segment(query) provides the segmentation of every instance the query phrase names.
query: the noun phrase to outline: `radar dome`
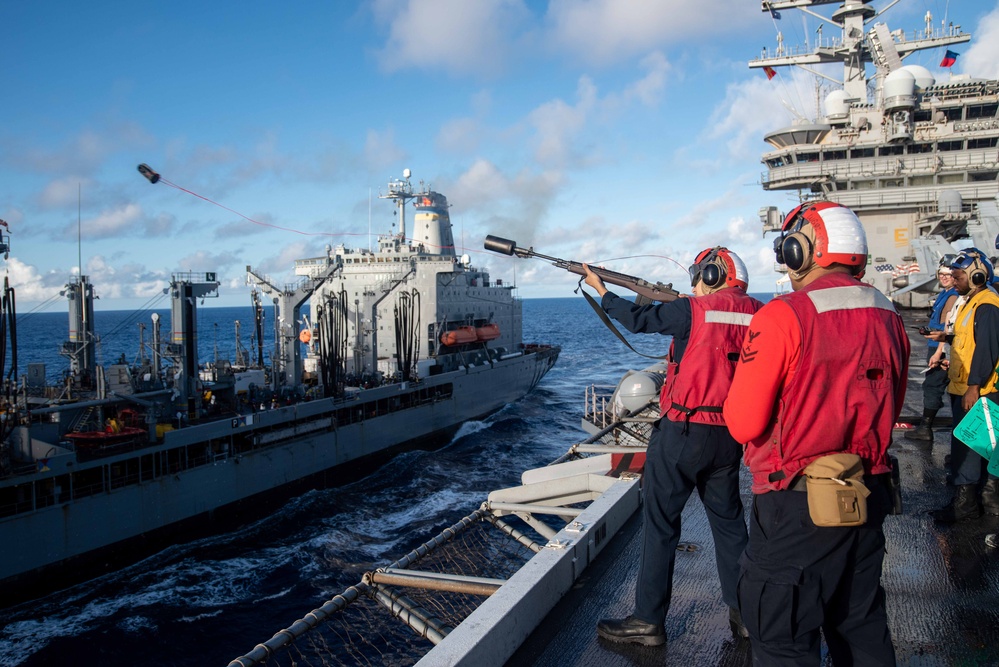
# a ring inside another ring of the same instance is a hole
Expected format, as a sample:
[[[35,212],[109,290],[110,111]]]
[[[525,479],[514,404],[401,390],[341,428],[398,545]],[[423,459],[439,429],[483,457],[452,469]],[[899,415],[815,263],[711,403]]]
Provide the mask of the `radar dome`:
[[[833,121],[847,119],[849,111],[848,94],[845,90],[834,90],[827,95],[824,101],[827,122],[833,123]]]
[[[963,199],[961,193],[955,190],[943,190],[938,195],[938,210],[942,213],[961,213],[963,206]]]
[[[664,379],[661,374],[642,371],[628,374],[620,382],[615,392],[614,403],[625,411],[632,412],[642,409],[650,403],[657,401]]]
[[[883,90],[884,106],[886,110],[914,106],[915,80],[915,75],[903,68],[892,72],[884,79]]]
[[[935,79],[928,69],[920,65],[905,65],[900,69],[910,72],[914,77],[916,87],[920,89],[926,88],[935,84]]]

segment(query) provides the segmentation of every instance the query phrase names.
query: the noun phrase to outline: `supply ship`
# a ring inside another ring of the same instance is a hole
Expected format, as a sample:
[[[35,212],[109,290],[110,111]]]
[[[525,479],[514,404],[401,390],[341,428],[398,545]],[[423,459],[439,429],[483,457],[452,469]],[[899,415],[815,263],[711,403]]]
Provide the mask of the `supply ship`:
[[[197,304],[219,293],[215,274],[175,274],[170,286],[171,318],[169,339],[161,335],[159,318],[153,314],[151,343],[139,340],[138,363],[95,364],[94,287],[84,275],[66,285],[70,331],[61,351],[70,366],[60,386],[47,385],[45,364],[28,364],[28,375],[17,379],[14,290],[6,285],[2,301],[11,344],[0,346],[0,363],[5,363],[0,446],[0,540],[10,546],[0,564],[0,579],[7,603],[53,588],[225,522],[255,518],[267,507],[301,490],[357,479],[371,462],[401,448],[444,440],[466,420],[484,417],[531,391],[555,364],[560,348],[522,342],[521,302],[513,290],[455,253],[447,197],[425,186],[415,190],[407,169],[403,180],[392,180],[383,198],[395,203],[399,232],[379,237],[377,250],[328,247],[324,256],[296,261],[297,284],[282,287],[247,266],[248,279],[254,284],[256,360],[237,343],[237,359],[198,363]],[[264,366],[262,293],[274,302],[275,343],[270,366]],[[412,238],[406,237],[406,208],[414,209]],[[10,254],[10,236],[4,232],[0,252]]]
[[[927,11],[923,28],[910,32],[889,29],[880,17],[897,3],[886,3],[880,11],[868,0],[763,0],[762,9],[775,26],[777,42],[747,64],[764,71],[779,92],[795,86],[796,80],[783,75],[796,67],[815,76],[815,80],[832,80],[832,65],[842,65],[842,78],[832,90],[816,88],[817,98],[825,91],[823,107],[812,120],[801,111],[792,125],[771,132],[763,138],[773,148],[761,156],[766,169],[761,181],[765,191],[797,193],[797,200],[783,209],[814,198],[836,201],[854,210],[864,223],[870,250],[866,279],[903,307],[928,306],[939,287],[934,275],[940,258],[970,244],[992,255],[999,226],[999,81],[952,74],[939,82],[926,67],[902,62],[915,53],[935,48],[942,58],[940,68],[951,67],[958,54],[946,48],[969,41],[971,37],[952,22],[938,25]],[[820,20],[812,42],[800,47],[785,45],[781,25],[792,26],[797,19],[787,13],[794,8]],[[783,219],[776,205],[760,209],[764,232],[779,230]]]

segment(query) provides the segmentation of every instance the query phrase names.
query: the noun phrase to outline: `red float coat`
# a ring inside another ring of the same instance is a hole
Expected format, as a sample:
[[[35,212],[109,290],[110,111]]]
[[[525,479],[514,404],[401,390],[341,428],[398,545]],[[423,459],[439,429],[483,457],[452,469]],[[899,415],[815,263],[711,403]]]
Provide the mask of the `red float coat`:
[[[691,310],[691,328],[687,346],[679,363],[673,361],[673,343],[670,348],[666,378],[660,397],[661,414],[671,421],[725,425],[721,410],[733,376],[740,348],[753,314],[764,305],[738,287],[729,287],[707,295],[689,299]]]
[[[745,461],[753,476],[753,493],[787,489],[805,466],[823,455],[845,451],[861,456],[868,474],[878,474],[890,471],[887,455],[892,429],[903,405],[910,345],[900,317],[886,296],[844,273],[834,273],[819,278],[800,291],[776,298],[762,309],[750,326],[723,415],[735,440],[746,444]]]

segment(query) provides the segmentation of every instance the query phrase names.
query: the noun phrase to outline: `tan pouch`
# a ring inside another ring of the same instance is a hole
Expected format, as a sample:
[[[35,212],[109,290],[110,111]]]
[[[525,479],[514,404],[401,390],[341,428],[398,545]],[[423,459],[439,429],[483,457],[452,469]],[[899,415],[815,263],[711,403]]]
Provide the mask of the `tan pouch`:
[[[848,453],[838,453],[820,457],[805,468],[807,497],[810,517],[816,526],[825,527],[843,527],[863,525],[867,519],[867,509],[866,498],[870,495],[870,491],[863,483],[864,468],[860,456]]]

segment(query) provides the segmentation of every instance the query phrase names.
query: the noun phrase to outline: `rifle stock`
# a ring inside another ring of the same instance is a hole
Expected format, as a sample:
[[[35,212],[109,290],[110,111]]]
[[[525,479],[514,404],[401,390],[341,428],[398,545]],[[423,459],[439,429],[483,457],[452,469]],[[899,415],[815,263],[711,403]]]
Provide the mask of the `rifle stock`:
[[[590,266],[590,270],[601,278],[605,283],[623,287],[639,295],[636,303],[643,304],[653,302],[668,302],[679,298],[680,294],[672,288],[672,284],[653,283],[637,277],[598,267]],[[536,258],[545,260],[557,267],[581,276],[587,275],[582,263],[544,255],[536,252],[531,248],[519,248],[514,241],[487,234],[484,245],[484,249],[507,255],[523,258]]]

